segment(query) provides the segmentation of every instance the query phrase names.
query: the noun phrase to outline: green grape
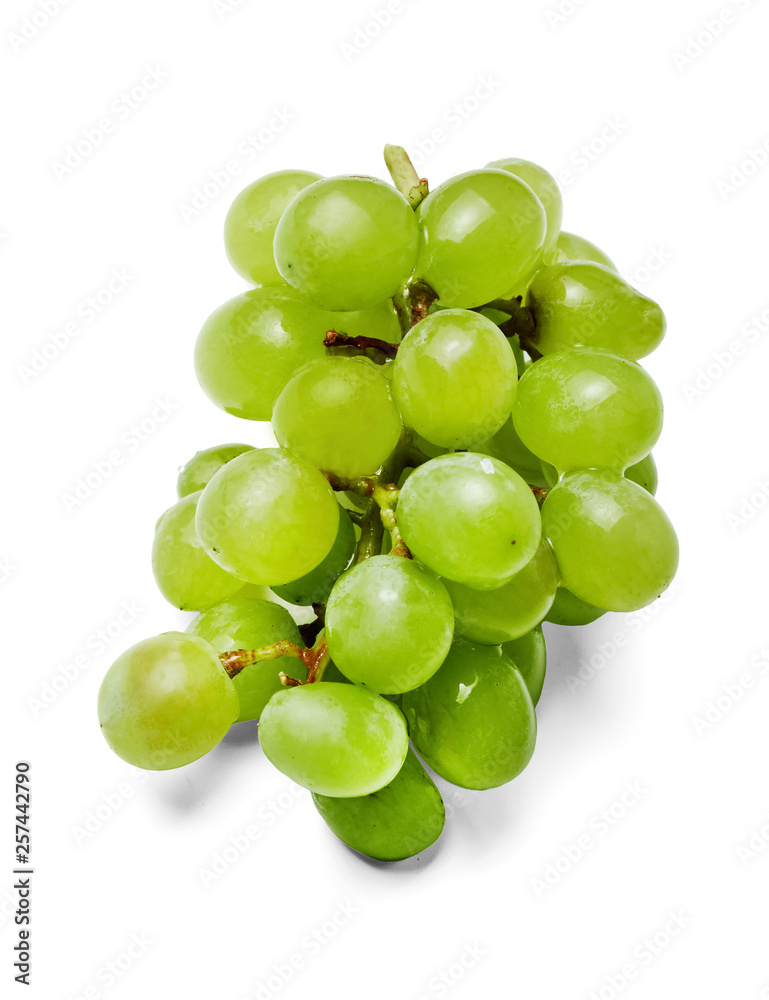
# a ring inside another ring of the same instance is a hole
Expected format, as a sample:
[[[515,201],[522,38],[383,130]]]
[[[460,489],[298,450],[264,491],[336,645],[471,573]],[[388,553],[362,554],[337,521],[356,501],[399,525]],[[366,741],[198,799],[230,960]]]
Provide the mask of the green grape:
[[[672,582],[678,563],[678,542],[673,528],[667,516],[651,495],[635,483],[609,471],[591,470],[566,475],[549,493],[542,510],[543,530],[553,546],[563,583],[575,596],[597,607],[613,611],[631,611],[640,609],[655,600]]]
[[[275,399],[295,370],[309,361],[327,356],[323,341],[331,326],[329,314],[302,300],[292,289],[267,288],[251,290],[228,301],[211,315],[202,328],[195,347],[195,366],[198,379],[204,391],[219,407],[236,416],[254,420],[270,420]]]
[[[629,467],[625,471],[625,478],[629,479],[641,486],[649,493],[653,495],[657,492],[658,478],[656,463],[651,453],[640,461]]]
[[[476,450],[480,453],[489,455],[509,466],[515,471],[530,485],[543,487],[548,485],[540,460],[521,441],[515,429],[512,418],[510,416],[499,431],[488,440],[476,446]]]
[[[103,735],[113,751],[133,766],[151,770],[165,770],[185,765],[201,757],[219,743],[237,718],[239,709],[237,694],[214,649],[203,639],[177,632],[168,632],[136,644],[120,655],[107,672],[98,693],[98,715]]]
[[[539,264],[546,233],[546,215],[542,204],[527,184],[503,170],[487,169],[473,171],[454,177],[430,193],[420,206],[420,250],[417,272],[439,295],[441,306],[473,309],[505,294],[510,288],[523,283]]]
[[[204,490],[198,503],[196,527],[201,542],[212,559],[229,572],[250,583],[274,586],[295,581],[317,567],[329,552],[338,533],[340,508],[325,477],[301,457],[279,449],[257,449],[234,459],[216,473]]]
[[[313,793],[315,806],[331,830],[341,841],[360,853],[377,860],[392,862],[415,856],[425,850],[437,840],[443,830],[445,819],[445,808],[439,791],[413,752],[409,750],[401,769],[390,783],[376,792],[366,796],[340,799]]]
[[[405,423],[428,441],[447,448],[468,448],[497,433],[511,413],[517,382],[516,362],[508,341],[496,325],[478,313],[450,308],[425,318],[414,327],[399,348],[393,367],[393,388],[397,404]]]
[[[519,638],[501,645],[502,653],[509,658],[521,674],[529,692],[534,706],[538,704],[544,683],[546,668],[546,645],[541,626],[538,626]]]
[[[575,234],[561,231],[558,237],[555,252],[547,263],[556,264],[578,261],[589,261],[600,264],[616,272],[616,266],[608,256],[594,244],[588,240]]]
[[[397,445],[402,429],[401,420],[390,390],[390,384],[376,364],[364,357],[332,356],[306,364],[292,376],[275,402],[271,424],[279,444],[302,456],[317,467],[346,479],[375,474]]]
[[[330,312],[327,314],[330,318],[328,329],[354,337],[363,336],[380,340],[393,344],[400,344],[402,334],[400,322],[392,300],[388,299],[373,306],[362,310]]]
[[[405,198],[389,184],[371,177],[341,176],[320,180],[301,191],[286,209],[276,229],[274,241],[275,260],[281,276],[302,294],[326,310],[357,310],[372,306],[392,297],[413,272],[417,253],[417,228],[414,213]]]
[[[549,542],[542,539],[535,555],[509,582],[494,590],[480,591],[449,580],[444,581],[454,607],[456,631],[464,637],[479,643],[495,645],[519,638],[527,633],[543,620],[553,601],[558,583],[558,572]]]
[[[182,498],[194,492],[201,491],[207,484],[215,473],[232,459],[248,451],[253,450],[253,446],[242,444],[229,444],[216,446],[197,452],[185,465],[180,468],[177,481],[177,496]]]
[[[505,583],[534,556],[540,541],[541,521],[537,504],[530,489],[517,473],[499,461],[484,455],[472,453],[454,453],[433,459],[416,469],[402,488],[397,509],[398,524],[405,542],[416,558],[442,577],[483,590],[495,589]]]
[[[298,629],[287,610],[276,603],[259,599],[236,596],[213,607],[197,616],[187,628],[187,633],[205,639],[218,654],[241,649],[251,650],[266,647],[282,641],[304,645]],[[258,719],[268,701],[282,686],[279,674],[283,672],[300,681],[306,680],[307,671],[302,661],[295,657],[284,656],[271,660],[261,660],[248,665],[231,679],[240,703],[239,722]]]
[[[534,363],[521,379],[513,412],[514,427],[526,446],[543,460],[562,471],[601,467],[623,470],[646,455],[657,440],[662,428],[663,409],[660,393],[650,376],[639,365],[601,350],[576,348],[559,354],[547,355]]]
[[[552,487],[556,485],[559,479],[559,472],[554,466],[542,460],[541,465],[542,473],[544,480],[544,485],[548,487]]]
[[[552,605],[545,619],[548,622],[564,626],[580,626],[592,623],[606,613],[605,609],[598,608],[584,601],[577,597],[564,587],[559,587]]]
[[[183,497],[157,520],[152,551],[152,567],[157,586],[167,601],[182,610],[199,610],[220,602],[243,588],[244,582],[223,569],[211,559],[199,541],[195,525],[196,513],[201,491]]]
[[[397,693],[412,689],[425,682],[440,666],[451,645],[453,629],[453,615],[451,601],[445,587],[432,574],[409,559],[387,555],[378,555],[361,562],[343,575],[334,586],[326,610],[326,632],[330,654],[344,675],[354,682],[381,693]]]
[[[403,696],[403,707],[414,749],[440,776],[459,786],[475,789],[496,787],[513,779],[524,769],[533,754],[536,737],[536,718],[531,697],[521,674],[497,646],[479,646],[458,638],[441,668],[426,684]]]
[[[245,279],[256,285],[282,285],[283,281],[276,267],[273,255],[273,240],[276,227],[285,209],[298,192],[320,179],[320,175],[308,171],[284,170],[263,176],[240,192],[233,202],[226,217],[224,231],[225,248],[230,262],[235,270]]]
[[[547,226],[543,254],[553,254],[560,233],[563,211],[563,203],[561,193],[557,183],[549,172],[537,164],[524,159],[509,158],[490,162],[486,167],[504,170],[516,176],[529,186],[542,204],[546,214]]]
[[[260,742],[266,756],[277,768],[297,783],[313,792],[334,797],[352,797],[370,794],[390,783],[400,770],[408,750],[408,738],[403,714],[388,701],[356,685],[322,682],[280,690],[268,703],[259,722]]]
[[[665,317],[659,305],[633,288],[611,269],[593,262],[578,261],[540,268],[530,284],[527,304],[533,315],[535,327],[531,343],[544,355],[578,346],[607,349],[615,354],[637,361],[653,351],[662,341],[665,330]]]
[[[340,509],[339,524],[336,538],[329,553],[317,567],[301,578],[290,583],[272,588],[277,596],[291,604],[302,606],[317,604],[325,604],[338,577],[348,566],[354,554],[356,543],[354,526],[349,516]]]

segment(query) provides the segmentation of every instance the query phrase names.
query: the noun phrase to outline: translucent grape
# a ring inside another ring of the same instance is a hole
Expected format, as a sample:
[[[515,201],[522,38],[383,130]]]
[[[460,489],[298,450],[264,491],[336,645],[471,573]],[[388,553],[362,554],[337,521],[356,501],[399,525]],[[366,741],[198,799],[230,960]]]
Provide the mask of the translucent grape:
[[[521,379],[513,412],[515,429],[525,445],[542,459],[562,471],[599,467],[613,468],[621,471],[645,456],[657,440],[662,429],[663,409],[660,393],[650,376],[637,364],[604,351],[578,348],[543,357],[530,366]]]
[[[545,620],[554,624],[566,626],[580,626],[592,623],[606,613],[605,609],[598,608],[578,598],[564,587],[558,587],[553,604],[547,614]]]
[[[409,750],[401,770],[389,784],[371,795],[351,798],[337,798],[313,794],[315,806],[331,830],[341,841],[360,853],[381,861],[397,861],[419,854],[436,841],[442,832],[445,820],[445,809],[440,793],[413,752]]]
[[[517,383],[516,362],[508,341],[496,325],[478,313],[456,309],[448,309],[426,317],[413,328],[400,347],[394,363],[393,388],[398,408],[406,424],[431,443],[448,448],[469,448],[495,434],[511,414]]]
[[[529,286],[528,305],[534,318],[535,330],[531,340],[540,353],[547,354],[578,346],[602,348],[632,360],[639,360],[653,351],[662,341],[665,330],[665,316],[657,304],[633,288],[611,269],[596,263],[581,261],[540,268]]]
[[[524,769],[533,754],[536,737],[536,719],[532,699],[521,674],[497,646],[479,646],[457,638],[442,667],[426,684],[403,696],[402,703],[414,748],[432,769],[448,781],[466,788],[481,789],[499,786],[513,779]]]
[[[648,492],[653,495],[657,492],[658,478],[656,463],[651,453],[644,458],[625,470],[625,478],[629,479],[641,486]]]
[[[367,795],[390,783],[400,770],[408,750],[408,738],[404,719],[400,710],[386,700],[357,686],[322,681],[307,685],[284,689],[273,696],[263,712],[259,725],[260,742],[266,756],[280,770],[294,781],[313,792],[334,797],[350,797]]]
[[[547,228],[543,250],[544,254],[551,254],[555,249],[560,232],[563,212],[563,203],[561,193],[557,183],[549,172],[537,164],[524,159],[510,158],[490,162],[486,167],[504,170],[516,176],[530,187],[542,204],[546,214]]]
[[[502,653],[510,659],[519,671],[526,685],[535,708],[539,701],[544,683],[546,670],[546,646],[542,628],[538,626],[518,639],[502,644]]]
[[[392,300],[388,299],[368,308],[355,311],[340,311],[327,313],[330,319],[328,329],[353,337],[362,336],[381,340],[397,345],[401,339],[401,326]]]
[[[151,770],[163,770],[179,767],[198,759],[218,744],[238,717],[239,706],[237,694],[214,649],[201,638],[177,632],[169,632],[143,641],[126,650],[110,667],[101,685],[98,696],[98,715],[103,735],[114,752],[133,766]]]
[[[356,310],[373,306],[392,296],[413,272],[417,253],[417,228],[414,212],[401,194],[383,181],[368,177],[342,176],[320,180],[300,192],[286,209],[276,229],[274,243],[275,260],[281,276],[303,295],[326,310]]]
[[[540,459],[525,446],[516,432],[511,415],[494,436],[476,446],[476,451],[489,455],[509,466],[521,476],[528,484],[543,487],[548,484]]]
[[[561,231],[558,237],[555,252],[548,262],[554,264],[564,263],[576,261],[591,261],[602,265],[616,272],[616,266],[610,258],[592,242],[575,234]]]
[[[196,521],[198,536],[211,558],[229,572],[251,583],[271,586],[293,582],[316,568],[329,552],[337,535],[339,524],[339,506],[325,477],[301,457],[276,449],[257,449],[234,459],[215,474],[200,496]]]
[[[243,588],[244,582],[223,569],[209,557],[199,540],[195,526],[196,512],[201,492],[196,492],[181,499],[161,516],[156,525],[152,553],[152,568],[157,585],[166,600],[182,610],[199,610],[220,602]]]
[[[179,471],[177,482],[177,496],[181,498],[203,489],[218,470],[234,458],[248,451],[253,450],[253,446],[242,444],[224,444],[197,452]]]
[[[347,514],[340,510],[338,533],[330,552],[317,567],[301,578],[290,583],[272,588],[277,596],[289,603],[301,606],[308,606],[314,604],[325,604],[335,582],[343,571],[348,567],[355,551],[356,539],[353,523]]]
[[[543,530],[552,543],[564,586],[577,597],[597,607],[615,611],[634,611],[649,604],[667,588],[674,577],[678,561],[678,544],[674,530],[667,516],[651,495],[635,483],[609,471],[587,471],[567,475],[550,491],[542,510]]]
[[[304,645],[297,627],[286,609],[276,603],[259,599],[236,596],[213,607],[197,616],[187,628],[187,633],[205,639],[218,654],[241,649],[251,650],[269,646],[282,641]],[[267,702],[282,686],[279,674],[283,672],[300,681],[306,680],[307,671],[302,661],[294,657],[283,656],[272,660],[262,660],[249,664],[231,679],[238,696],[240,709],[237,721],[242,722],[259,718]]]
[[[283,170],[262,177],[241,191],[232,204],[225,220],[224,235],[226,253],[232,266],[242,277],[256,285],[282,285],[283,281],[276,267],[273,255],[273,240],[276,227],[285,209],[297,193],[320,178],[319,174],[298,170]]]
[[[397,693],[412,689],[423,683],[439,668],[451,645],[454,620],[451,601],[442,583],[429,572],[408,559],[387,555],[378,555],[359,563],[342,576],[334,587],[326,611],[326,635],[331,656],[343,674],[351,680],[380,693]]]
[[[202,328],[195,347],[195,368],[200,385],[214,403],[233,415],[254,420],[270,420],[275,399],[295,370],[309,361],[327,356],[323,341],[330,326],[329,315],[304,301],[291,289],[267,288],[251,290],[228,301],[211,315]]]
[[[464,637],[479,643],[495,645],[519,638],[527,633],[542,621],[553,602],[558,584],[558,572],[549,543],[543,538],[534,557],[502,587],[492,590],[480,591],[446,579],[445,583],[454,607],[456,631]]]
[[[290,379],[276,401],[273,412],[272,427],[279,444],[301,455],[318,468],[345,478],[373,475],[391,454],[399,439],[402,429],[401,419],[391,394],[390,384],[376,364],[364,357],[344,357],[336,356],[314,361],[298,370]]]
[[[397,508],[398,525],[406,543],[416,558],[442,577],[483,590],[496,588],[505,583],[532,558],[539,544],[541,531],[539,509],[530,489],[517,473],[495,459],[475,453],[456,453],[434,458],[414,471],[402,489]]]
[[[442,306],[469,309],[486,303],[505,294],[510,288],[523,282],[539,263],[546,234],[546,214],[541,203],[528,185],[505,171],[484,169],[458,175],[432,191],[420,206],[420,250],[417,273],[438,293]]]

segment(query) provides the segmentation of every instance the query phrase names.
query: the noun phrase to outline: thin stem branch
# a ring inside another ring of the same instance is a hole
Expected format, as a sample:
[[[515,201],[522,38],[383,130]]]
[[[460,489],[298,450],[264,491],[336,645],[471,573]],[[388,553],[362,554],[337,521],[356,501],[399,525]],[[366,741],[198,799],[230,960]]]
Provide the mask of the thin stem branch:
[[[387,144],[384,148],[384,157],[386,165],[396,188],[415,210],[428,193],[428,181],[424,178],[420,178],[412,162],[405,149],[400,146]]]
[[[352,336],[330,329],[326,334],[323,343],[327,348],[354,348],[361,351],[372,350],[377,356],[374,360],[379,361],[381,355],[381,364],[397,355],[398,345],[377,338],[361,336]]]

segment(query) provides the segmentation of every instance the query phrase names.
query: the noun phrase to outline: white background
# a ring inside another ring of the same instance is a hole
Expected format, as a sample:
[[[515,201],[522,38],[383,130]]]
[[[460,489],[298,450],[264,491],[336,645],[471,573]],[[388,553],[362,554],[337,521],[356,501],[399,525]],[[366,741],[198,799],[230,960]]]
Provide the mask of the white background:
[[[5,0],[0,18],[2,54],[2,438],[3,776],[0,785],[0,980],[4,994],[45,998],[399,998],[747,998],[769,998],[767,950],[769,689],[765,552],[769,535],[767,442],[769,130],[766,108],[766,3],[583,0],[534,2],[401,0],[369,43],[360,32],[386,0],[274,3],[201,0],[70,0],[26,42],[17,39],[35,0]],[[659,448],[660,498],[680,531],[683,562],[673,590],[655,608],[630,616],[610,615],[583,630],[549,629],[550,659],[535,760],[513,785],[481,794],[446,787],[450,816],[441,843],[418,860],[388,867],[364,861],[334,840],[309,801],[261,757],[254,726],[238,726],[214,753],[180,772],[140,775],[109,752],[99,733],[94,704],[101,677],[118,652],[142,638],[186,623],[155,591],[148,558],[155,518],[173,502],[176,470],[195,450],[228,440],[267,441],[264,430],[218,412],[197,387],[191,359],[195,335],[209,311],[244,287],[222,254],[221,223],[235,193],[260,174],[283,168],[381,174],[384,142],[406,144],[432,182],[511,154],[542,162],[564,183],[564,227],[593,239],[668,313],[669,336],[648,364],[666,399],[666,426]],[[33,989],[12,983],[12,765],[19,757],[33,762]],[[55,165],[107,116],[113,129],[71,170]],[[107,286],[114,268],[130,278],[91,321],[85,300]],[[162,79],[127,115],[120,94],[141,86],[149,69]],[[74,505],[66,499],[89,474],[94,487]],[[627,783],[637,788],[632,806],[619,804]]]

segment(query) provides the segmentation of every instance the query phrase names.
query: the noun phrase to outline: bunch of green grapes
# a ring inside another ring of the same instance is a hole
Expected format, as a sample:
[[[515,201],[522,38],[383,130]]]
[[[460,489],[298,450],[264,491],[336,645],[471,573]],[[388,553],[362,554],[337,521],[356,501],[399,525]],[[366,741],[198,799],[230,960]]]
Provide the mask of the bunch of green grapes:
[[[176,502],[157,520],[151,563],[160,592],[175,608],[198,613],[184,631],[169,631],[129,648],[111,665],[99,692],[99,719],[106,741],[118,755],[137,767],[160,770],[187,765],[215,748],[234,724],[258,720],[260,747],[273,765],[308,790],[327,825],[346,845],[373,858],[389,862],[417,855],[439,839],[446,816],[434,777],[471,790],[496,787],[517,778],[533,755],[546,668],[544,625],[586,625],[606,613],[639,610],[664,592],[677,568],[675,530],[654,497],[658,477],[651,453],[662,428],[662,401],[655,383],[639,363],[661,340],[666,326],[660,307],[625,283],[607,256],[587,239],[562,231],[563,199],[551,174],[528,160],[505,158],[452,178],[430,192],[400,147],[385,147],[393,184],[362,175],[324,177],[290,169],[257,180],[236,198],[225,220],[225,250],[236,272],[252,286],[213,311],[198,335],[194,361],[201,386],[216,404],[237,418],[271,422],[277,448],[219,444],[197,453],[179,471]]]

